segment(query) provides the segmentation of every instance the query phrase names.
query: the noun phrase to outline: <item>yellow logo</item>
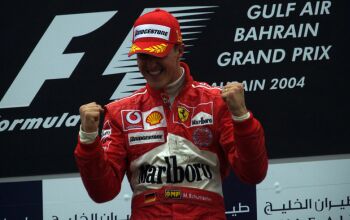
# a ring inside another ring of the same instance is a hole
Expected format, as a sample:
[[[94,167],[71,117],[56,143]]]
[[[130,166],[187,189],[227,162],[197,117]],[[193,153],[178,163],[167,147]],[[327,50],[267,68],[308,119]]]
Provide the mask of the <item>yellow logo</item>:
[[[166,190],[165,193],[165,198],[170,199],[180,199],[182,198],[182,194],[180,190]]]
[[[178,115],[181,121],[184,122],[188,119],[189,113],[189,111],[185,108],[181,106],[178,106]]]
[[[152,46],[144,49],[144,50],[149,52],[152,53],[160,53],[164,52],[167,47],[167,45],[163,43],[161,44]]]
[[[161,113],[157,111],[153,112],[149,115],[147,116],[146,121],[148,123],[153,126],[154,125],[159,124],[160,122],[163,118],[163,117]]]
[[[130,53],[134,53],[136,51],[141,50],[141,48],[134,44],[133,44],[131,48],[130,49]]]
[[[178,30],[176,30],[177,38],[178,43],[181,43],[182,41],[182,37]]]

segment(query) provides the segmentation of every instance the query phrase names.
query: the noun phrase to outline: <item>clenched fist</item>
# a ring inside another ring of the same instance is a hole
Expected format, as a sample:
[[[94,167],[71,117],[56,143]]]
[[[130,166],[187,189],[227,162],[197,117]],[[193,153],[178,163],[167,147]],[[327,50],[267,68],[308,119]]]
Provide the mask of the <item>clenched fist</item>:
[[[244,89],[243,84],[236,82],[231,82],[233,83],[229,83],[223,87],[221,96],[224,100],[228,106],[229,110],[231,111],[234,116],[241,116],[247,113],[248,111],[245,104],[244,91]]]
[[[95,102],[93,102],[83,105],[79,108],[81,123],[81,127],[83,131],[89,133],[98,131],[99,124],[100,120],[100,114],[104,112],[104,109],[99,105]]]

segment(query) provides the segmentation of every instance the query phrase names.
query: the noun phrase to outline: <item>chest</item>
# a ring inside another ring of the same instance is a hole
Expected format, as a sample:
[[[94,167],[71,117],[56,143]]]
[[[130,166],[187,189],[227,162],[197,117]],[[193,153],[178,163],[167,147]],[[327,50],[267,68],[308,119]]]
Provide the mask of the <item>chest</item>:
[[[180,137],[190,142],[200,150],[206,150],[215,151],[217,144],[217,135],[215,132],[218,125],[216,111],[216,107],[214,101],[210,101],[206,102],[176,102],[170,107],[167,105],[158,105],[138,106],[134,108],[125,109],[121,110],[121,126],[123,130],[125,142],[127,146],[128,151],[132,157],[136,157],[161,145],[172,143],[168,146],[173,146],[172,150],[176,151],[178,145],[179,150],[181,147],[176,142],[168,138],[169,134]]]

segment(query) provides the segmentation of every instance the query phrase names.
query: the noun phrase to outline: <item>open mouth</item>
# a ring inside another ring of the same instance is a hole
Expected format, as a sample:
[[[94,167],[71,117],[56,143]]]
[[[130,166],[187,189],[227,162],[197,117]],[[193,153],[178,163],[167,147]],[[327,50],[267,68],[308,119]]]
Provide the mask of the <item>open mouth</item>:
[[[153,76],[156,76],[161,74],[162,70],[156,70],[154,71],[148,71],[149,74]]]

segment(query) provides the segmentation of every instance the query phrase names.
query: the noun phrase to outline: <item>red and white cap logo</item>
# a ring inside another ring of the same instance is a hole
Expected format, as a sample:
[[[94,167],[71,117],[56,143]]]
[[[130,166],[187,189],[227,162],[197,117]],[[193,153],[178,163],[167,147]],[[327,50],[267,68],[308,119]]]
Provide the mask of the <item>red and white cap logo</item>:
[[[181,44],[182,40],[180,28],[179,24],[176,18],[168,12],[160,9],[155,10],[141,16],[135,21],[133,33],[133,43],[129,52],[129,56],[139,53],[143,53],[158,57],[163,57],[167,55],[175,44]]]

